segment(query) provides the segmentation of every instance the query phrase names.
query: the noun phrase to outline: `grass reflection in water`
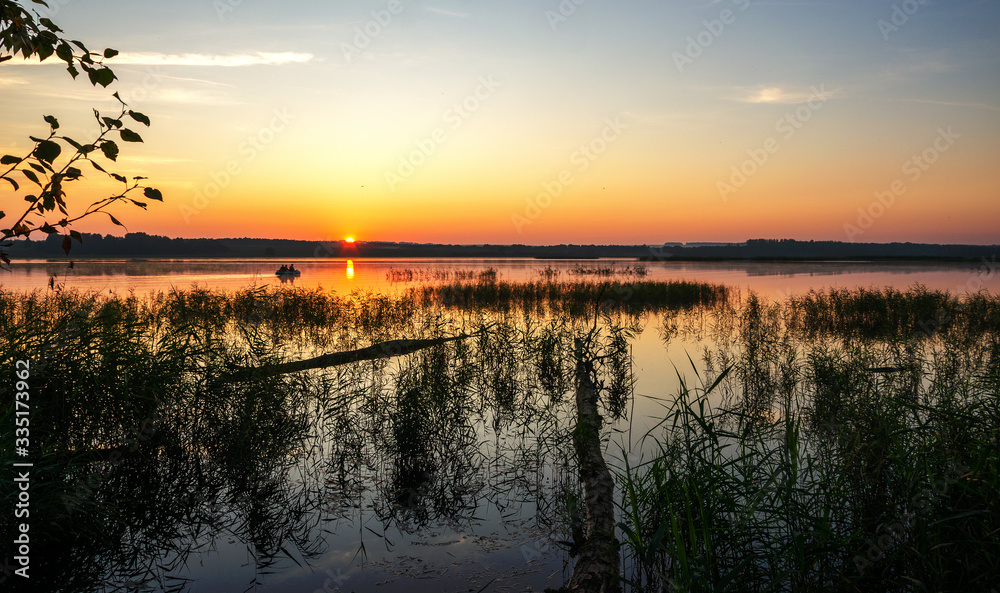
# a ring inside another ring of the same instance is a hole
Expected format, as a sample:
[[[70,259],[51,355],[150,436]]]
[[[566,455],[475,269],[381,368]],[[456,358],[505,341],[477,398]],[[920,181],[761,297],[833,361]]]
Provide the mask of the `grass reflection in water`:
[[[962,299],[924,289],[811,293],[774,304],[715,285],[614,280],[505,282],[493,275],[430,283],[395,294],[357,293],[345,297],[317,290],[253,288],[230,293],[193,288],[140,297],[71,292],[0,293],[1,364],[6,372],[20,359],[32,360],[32,511],[33,571],[55,591],[130,590],[141,582],[172,591],[188,589],[184,564],[227,537],[246,545],[259,584],[275,573],[312,565],[349,541],[360,559],[377,547],[401,546],[398,537],[447,523],[458,532],[482,523],[484,516],[529,517],[576,554],[589,536],[573,441],[577,409],[572,393],[579,387],[577,339],[592,333],[596,345],[589,358],[604,420],[599,436],[616,482],[616,520],[625,587],[646,590],[917,590],[915,581],[940,590],[975,587],[998,575],[997,406],[1000,303],[985,293]],[[633,398],[632,342],[649,325],[666,340],[697,340],[706,349],[695,369],[711,384],[684,389],[640,448],[615,454]],[[260,368],[398,339],[429,340],[470,335],[401,356],[291,373],[231,378],[235,369]],[[13,440],[13,399],[8,382],[4,390],[4,447]],[[2,536],[12,538],[14,526],[5,515]],[[17,493],[5,488],[4,498],[12,507]],[[8,468],[15,455],[5,447],[3,460]]]

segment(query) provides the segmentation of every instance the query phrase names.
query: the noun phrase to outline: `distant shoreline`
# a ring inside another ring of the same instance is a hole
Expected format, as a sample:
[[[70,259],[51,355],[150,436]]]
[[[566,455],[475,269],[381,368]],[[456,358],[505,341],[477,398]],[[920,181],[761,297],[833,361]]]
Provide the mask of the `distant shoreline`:
[[[41,241],[12,241],[7,253],[15,260],[40,259],[57,261],[124,258],[137,259],[264,259],[276,261],[307,258],[426,258],[477,259],[496,258],[564,261],[609,258],[629,259],[641,262],[670,261],[701,262],[865,262],[995,262],[1000,245],[948,245],[909,243],[848,243],[832,241],[812,241],[753,239],[740,243],[665,243],[661,245],[595,245],[569,244],[537,246],[520,244],[502,245],[481,244],[473,245],[426,244],[361,241],[313,241],[241,238],[217,239],[175,239],[132,232],[123,237],[84,234],[82,242],[73,241],[70,254],[63,253],[61,236],[54,234]]]
[[[446,260],[511,261],[537,262],[541,264],[548,262],[593,262],[612,261],[618,263],[652,264],[661,263],[792,263],[839,264],[889,263],[904,264],[983,264],[984,258],[924,257],[867,257],[845,258],[785,257],[676,257],[667,258],[605,257],[565,257],[473,256],[368,255],[315,257],[297,256],[200,256],[196,255],[174,256],[114,256],[89,255],[85,256],[38,257],[15,259],[12,263],[60,263],[96,261],[109,262],[117,261],[135,263],[150,262],[193,261],[268,261],[277,265],[290,262],[318,262],[330,260]]]

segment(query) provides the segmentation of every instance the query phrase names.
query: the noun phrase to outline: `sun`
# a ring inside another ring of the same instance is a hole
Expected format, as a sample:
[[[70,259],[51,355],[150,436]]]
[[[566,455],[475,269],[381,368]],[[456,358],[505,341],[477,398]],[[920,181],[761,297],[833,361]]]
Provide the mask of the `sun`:
[[[345,240],[346,243],[354,243],[355,241],[356,240],[352,237],[347,237]]]

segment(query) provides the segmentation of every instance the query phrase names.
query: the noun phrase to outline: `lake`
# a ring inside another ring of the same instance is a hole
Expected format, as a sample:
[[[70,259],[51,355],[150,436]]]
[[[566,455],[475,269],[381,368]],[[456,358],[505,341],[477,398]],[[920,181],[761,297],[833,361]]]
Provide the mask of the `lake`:
[[[781,299],[790,294],[829,288],[880,287],[908,288],[916,284],[957,293],[976,292],[980,287],[996,292],[996,262],[958,263],[925,263],[839,262],[736,263],[645,262],[638,264],[632,260],[514,260],[362,259],[352,260],[320,258],[284,261],[266,260],[193,259],[189,260],[77,260],[70,269],[67,262],[29,260],[15,263],[11,271],[0,274],[0,286],[13,290],[45,289],[51,277],[67,287],[99,291],[135,291],[140,293],[198,286],[222,289],[235,289],[253,285],[289,285],[307,288],[321,287],[343,293],[359,290],[393,291],[406,283],[389,281],[391,270],[421,270],[428,278],[438,271],[497,269],[503,279],[514,281],[534,280],[545,267],[568,273],[575,268],[641,265],[648,271],[647,278],[655,280],[680,279],[728,284],[751,290],[772,299]],[[303,276],[283,282],[273,275],[281,264],[293,263]]]
[[[620,477],[666,451],[657,437],[679,393],[706,391],[704,403],[761,419],[779,419],[815,405],[818,373],[832,360],[856,370],[857,389],[895,389],[937,393],[937,363],[961,352],[969,357],[948,377],[990,376],[992,331],[962,306],[993,306],[999,282],[991,264],[857,263],[694,263],[617,260],[307,260],[292,261],[303,275],[287,282],[274,277],[274,260],[77,261],[71,269],[65,262],[18,261],[1,279],[10,318],[46,327],[6,327],[10,350],[40,362],[39,431],[53,443],[38,460],[62,491],[38,502],[39,526],[70,517],[72,555],[59,553],[63,590],[275,591],[518,591],[562,587],[575,565],[568,545],[582,506],[572,444],[574,339],[598,327],[594,372],[607,396],[602,445],[607,464]],[[403,356],[233,383],[218,380],[234,367],[271,365],[403,338],[440,339],[465,333],[470,337]],[[562,295],[580,284],[611,283],[592,305]],[[677,298],[663,304],[638,287],[653,282],[680,286]],[[726,286],[726,296],[689,295],[681,281]],[[530,282],[552,291],[547,298],[512,295],[508,290]],[[144,454],[107,459],[124,437]],[[634,578],[648,567],[627,552],[625,570]],[[17,300],[27,290],[52,303],[34,308]],[[104,301],[74,296],[73,289],[100,292]],[[158,428],[155,438],[137,430],[151,419]],[[945,326],[970,341],[959,350]],[[898,368],[886,376],[865,374],[866,369]],[[832,295],[817,305],[809,291]],[[66,417],[48,428],[46,415]]]

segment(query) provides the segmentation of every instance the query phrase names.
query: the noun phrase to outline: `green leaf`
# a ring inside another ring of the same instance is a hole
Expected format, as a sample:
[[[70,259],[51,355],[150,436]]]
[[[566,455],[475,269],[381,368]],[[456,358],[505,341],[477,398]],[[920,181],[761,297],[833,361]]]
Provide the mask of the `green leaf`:
[[[96,162],[91,160],[88,161],[91,162],[92,166],[99,171],[106,173],[106,170]]]
[[[143,142],[141,136],[127,128],[125,128],[120,131],[121,139],[127,142]]]
[[[141,113],[129,110],[128,113],[133,119],[139,122],[144,124],[146,127],[150,126],[150,122],[149,118],[145,115]]]
[[[74,77],[74,79],[79,76],[79,72],[74,65],[70,64],[67,68],[68,73],[70,73],[73,79]]]
[[[85,52],[89,53],[89,51],[83,43],[79,41],[75,40],[71,40],[71,43],[75,45],[81,50]]]
[[[110,117],[102,117],[101,119],[106,127],[111,128],[119,128],[123,126],[121,120],[109,118]]]
[[[123,176],[119,174],[115,173],[111,173],[111,176],[118,181],[123,183],[127,183],[127,179]]]
[[[112,215],[108,214],[109,217],[114,224],[120,226],[125,226]]]
[[[42,118],[46,121],[51,127],[54,130],[59,128],[59,124],[57,120],[54,116],[47,115]]]
[[[114,49],[108,48],[107,47],[104,51],[104,58],[112,58],[119,54],[119,51]]]
[[[74,140],[68,137],[64,136],[60,138],[69,144],[75,149],[82,152],[83,146],[78,143]]]
[[[22,160],[21,158],[10,155],[5,155],[0,158],[0,164],[4,165],[8,165],[20,163]]]
[[[71,237],[81,243],[82,243],[82,236],[79,232],[74,230],[70,230],[69,233]]]
[[[149,199],[158,201],[162,202],[163,198],[161,192],[155,188],[146,187],[144,190],[144,196]]]
[[[147,204],[133,199],[129,200],[135,205],[142,208],[143,209],[147,209]]]
[[[119,153],[119,149],[117,145],[114,141],[109,140],[102,142],[100,147],[106,158],[115,162]]]
[[[66,171],[65,175],[68,180],[74,180],[82,177],[82,171],[75,167],[68,167]]]
[[[70,236],[66,235],[63,239],[62,244],[62,248],[67,255],[68,255],[71,249],[72,245],[72,241]]]
[[[19,190],[19,186],[18,185],[14,180],[7,177],[3,177],[1,178],[12,184],[13,187],[15,191]]]
[[[52,163],[61,153],[61,147],[58,143],[47,140],[38,145],[33,152],[33,155],[41,161],[48,163]],[[57,123],[55,127],[59,127]]]

